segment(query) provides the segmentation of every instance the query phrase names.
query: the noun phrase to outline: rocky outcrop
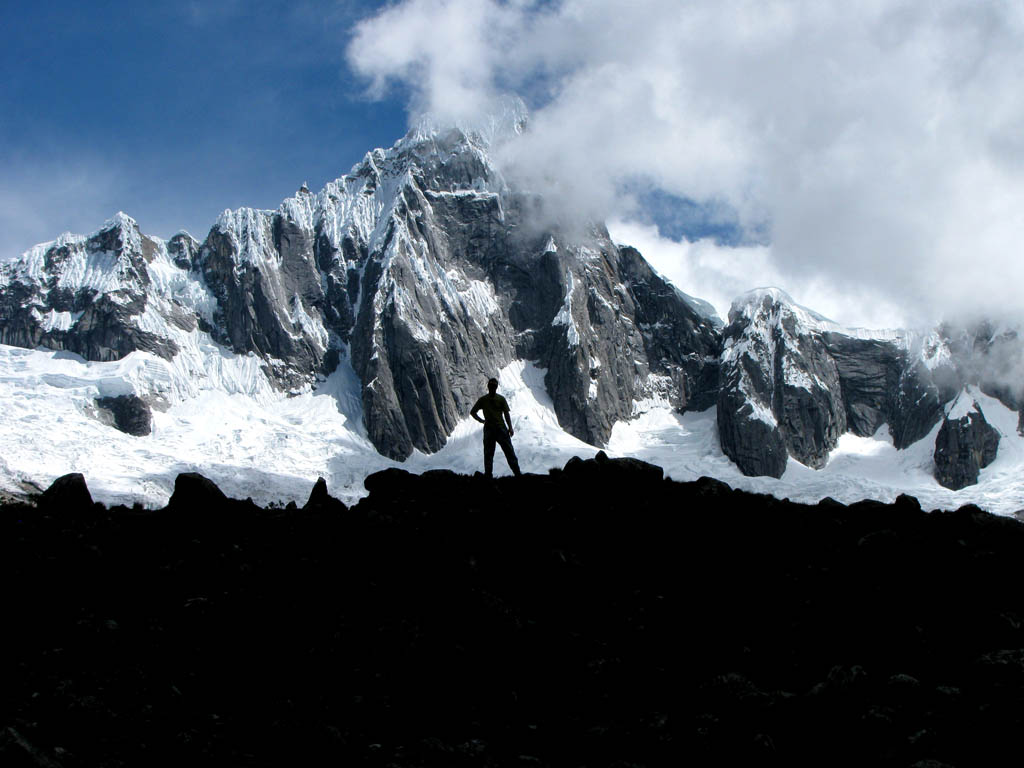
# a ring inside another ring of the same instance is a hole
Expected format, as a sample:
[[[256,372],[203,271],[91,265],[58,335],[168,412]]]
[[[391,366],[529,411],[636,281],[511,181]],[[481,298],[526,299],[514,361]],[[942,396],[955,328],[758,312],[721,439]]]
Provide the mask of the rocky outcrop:
[[[795,304],[782,291],[767,289],[752,292],[733,304],[725,332],[725,349],[722,360],[722,386],[718,400],[718,425],[723,450],[745,474],[766,474],[780,478],[788,455],[809,466],[819,468],[826,463],[829,453],[847,427],[847,410],[842,397],[839,369],[819,331],[824,320]]]
[[[256,353],[264,360],[267,376],[283,389],[298,391],[313,382],[322,371],[322,363],[329,346],[329,337],[320,310],[325,301],[320,273],[313,251],[314,236],[309,219],[310,194],[301,192],[276,212],[247,209],[223,214],[211,231],[198,254],[195,268],[217,301],[211,331],[214,338],[238,353]]]
[[[966,392],[961,394],[944,420],[936,439],[934,455],[936,480],[942,485],[954,491],[977,483],[980,470],[996,459],[1000,437],[998,431],[988,423],[977,401]]]
[[[310,513],[337,514],[347,512],[347,506],[342,502],[329,494],[326,481],[323,477],[319,477],[314,486],[306,503],[302,508],[303,512]]]
[[[197,241],[187,232],[179,232],[168,241],[166,246],[168,253],[177,267],[183,270],[190,270],[194,264],[200,251],[201,244]]]
[[[147,265],[162,244],[141,234],[135,221],[120,213],[90,238],[66,235],[53,242],[37,246],[23,256],[21,261],[0,267],[0,343],[31,348],[42,347],[73,352],[91,360],[105,361],[116,360],[133,351],[144,350],[170,360],[179,349],[172,340],[143,326],[138,320],[147,310],[152,298],[152,287]]]
[[[788,455],[813,468],[823,467],[841,434],[847,431],[869,437],[887,425],[896,449],[903,449],[927,436],[943,418],[945,408],[965,386],[985,383],[982,387],[1015,408],[1018,383],[1011,377],[1022,349],[1014,333],[956,332],[945,326],[927,334],[846,329],[797,304],[779,289],[757,289],[737,299],[730,312],[730,325],[725,329],[720,392],[718,396],[718,425],[722,449],[745,474],[782,476]]]
[[[715,405],[719,383],[721,346],[721,322],[710,305],[704,305],[679,291],[655,273],[635,248],[625,247],[620,249],[620,270],[634,298],[636,309],[636,321],[640,328],[647,360],[655,375],[667,377],[673,386],[667,390],[677,399],[672,403],[680,410],[702,410]]]
[[[136,394],[97,398],[96,403],[98,407],[110,413],[116,428],[121,431],[134,436],[144,436],[150,434],[152,430],[152,415],[149,405]]]
[[[895,397],[895,405],[890,421],[890,429],[895,447],[903,449],[925,437],[943,417],[943,404],[956,392],[955,388],[951,391],[947,388],[940,389],[927,368],[919,362],[901,375]]]
[[[94,504],[83,473],[69,473],[55,479],[52,484],[40,495],[37,503],[41,509],[74,513],[88,511]]]
[[[837,332],[825,332],[822,336],[827,352],[835,363],[839,377],[841,396],[845,407],[846,421],[848,430],[859,436],[872,436],[885,424],[890,423],[897,409],[894,402],[894,394],[898,389],[906,362],[906,355],[898,344],[883,339],[857,338]]]
[[[717,407],[717,422],[721,448],[743,473],[749,476],[761,476],[782,477],[788,461],[788,452],[778,425],[770,411],[742,391],[736,381],[743,373],[732,370],[723,376]]]
[[[481,136],[459,130],[397,144],[391,156],[372,155],[343,182],[376,194],[398,173],[404,174],[385,226],[368,234],[350,225],[336,251],[365,257],[351,345],[352,364],[364,383],[363,413],[370,439],[386,454],[403,460],[413,450],[436,451],[482,391],[487,378],[515,359],[537,360],[547,371],[545,383],[561,426],[589,443],[604,444],[615,422],[633,415],[636,401],[658,397],[683,409],[712,403],[717,379],[718,332],[711,321],[694,310],[631,249],[618,249],[601,226],[570,236],[555,229],[538,231],[531,221],[531,201],[510,190],[488,160]]]
[[[194,515],[215,511],[228,505],[229,499],[219,487],[211,480],[200,473],[190,472],[178,474],[175,480],[174,490],[168,502],[167,509]]]

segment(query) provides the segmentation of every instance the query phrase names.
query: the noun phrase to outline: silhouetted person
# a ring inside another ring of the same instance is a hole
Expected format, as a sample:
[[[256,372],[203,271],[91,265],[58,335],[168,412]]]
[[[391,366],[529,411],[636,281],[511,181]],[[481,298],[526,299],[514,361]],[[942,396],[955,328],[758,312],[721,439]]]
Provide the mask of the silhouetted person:
[[[510,439],[514,434],[507,400],[496,392],[499,381],[493,378],[488,381],[488,394],[479,398],[472,408],[470,413],[473,418],[484,425],[483,434],[484,458],[485,473],[488,478],[492,476],[495,443],[501,445],[508,464],[517,477],[522,474]],[[484,419],[477,414],[483,410]]]

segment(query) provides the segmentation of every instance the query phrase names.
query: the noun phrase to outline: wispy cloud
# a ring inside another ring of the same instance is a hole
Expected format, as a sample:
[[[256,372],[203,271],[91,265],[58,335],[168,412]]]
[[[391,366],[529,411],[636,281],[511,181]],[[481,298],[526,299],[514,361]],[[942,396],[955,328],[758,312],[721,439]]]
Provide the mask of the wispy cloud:
[[[1024,67],[1024,5],[993,0],[939,0],[929,3],[877,0],[861,3],[814,0],[638,0],[627,7],[615,0],[568,0],[558,3],[486,0],[405,0],[360,23],[348,49],[349,60],[378,96],[395,83],[413,92],[410,108],[458,118],[482,108],[503,90],[525,94],[534,109],[530,130],[502,156],[510,175],[587,216],[622,216],[629,200],[621,191],[643,184],[686,199],[726,201],[743,225],[771,224],[770,264],[784,287],[799,284],[897,310],[891,321],[928,322],[954,309],[972,312],[1024,307],[1018,292],[1024,281],[1024,94],[1018,78]]]

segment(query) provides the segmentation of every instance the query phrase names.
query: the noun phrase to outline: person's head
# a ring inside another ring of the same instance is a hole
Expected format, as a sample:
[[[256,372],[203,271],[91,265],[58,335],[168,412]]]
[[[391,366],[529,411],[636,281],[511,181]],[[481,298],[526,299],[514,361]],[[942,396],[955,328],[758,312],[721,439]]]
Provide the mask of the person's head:
[[[495,377],[488,380],[487,385],[488,391],[492,394],[496,392],[498,385],[498,381]]]

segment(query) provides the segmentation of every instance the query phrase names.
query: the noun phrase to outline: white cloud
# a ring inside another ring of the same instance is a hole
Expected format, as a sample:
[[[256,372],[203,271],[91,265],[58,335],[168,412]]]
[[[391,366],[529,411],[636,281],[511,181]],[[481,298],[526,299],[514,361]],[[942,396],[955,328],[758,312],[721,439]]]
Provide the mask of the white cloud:
[[[896,307],[903,322],[926,323],[952,310],[1019,312],[1024,271],[1024,88],[1024,5],[993,0],[871,0],[859,3],[816,0],[637,0],[627,6],[616,0],[568,0],[553,4],[488,0],[406,0],[359,24],[348,51],[350,62],[381,93],[397,82],[414,93],[412,108],[460,118],[484,107],[499,91],[516,90],[533,103],[531,129],[501,156],[512,176],[582,215],[613,217],[629,213],[622,185],[643,183],[687,198],[727,200],[747,222],[771,221],[772,245],[764,259],[780,283],[803,302],[828,314],[822,305]]]
[[[900,306],[854,290],[845,290],[811,274],[794,279],[783,274],[773,259],[772,246],[756,245],[731,247],[718,244],[709,238],[692,241],[663,238],[656,226],[623,220],[613,220],[608,223],[609,232],[616,243],[631,245],[639,250],[656,271],[686,293],[705,299],[713,305],[721,318],[727,322],[731,302],[741,294],[756,287],[783,287],[797,302],[849,327],[882,328],[897,327],[909,324],[910,320]]]

